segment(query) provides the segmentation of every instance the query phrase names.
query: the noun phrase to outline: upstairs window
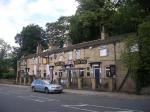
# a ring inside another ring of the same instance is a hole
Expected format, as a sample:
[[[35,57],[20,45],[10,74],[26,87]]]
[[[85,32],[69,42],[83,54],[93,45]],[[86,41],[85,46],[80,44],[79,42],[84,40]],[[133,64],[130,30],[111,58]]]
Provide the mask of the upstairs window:
[[[108,48],[107,50],[106,46],[102,46],[102,48],[101,46],[99,50],[100,56],[108,56]]]
[[[68,60],[72,60],[72,51],[71,51],[69,52],[68,53]]]
[[[76,59],[80,59],[80,49],[77,49],[76,52]]]
[[[59,57],[59,61],[63,61],[63,56],[61,54]]]
[[[49,61],[52,61],[54,57],[54,54],[49,56]]]

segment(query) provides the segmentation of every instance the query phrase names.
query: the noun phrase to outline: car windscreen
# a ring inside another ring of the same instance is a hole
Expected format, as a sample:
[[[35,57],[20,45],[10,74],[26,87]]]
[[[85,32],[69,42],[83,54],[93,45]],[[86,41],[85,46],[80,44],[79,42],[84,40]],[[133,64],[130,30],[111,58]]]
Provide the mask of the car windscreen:
[[[46,80],[44,80],[44,83],[47,84],[51,84],[50,81]]]

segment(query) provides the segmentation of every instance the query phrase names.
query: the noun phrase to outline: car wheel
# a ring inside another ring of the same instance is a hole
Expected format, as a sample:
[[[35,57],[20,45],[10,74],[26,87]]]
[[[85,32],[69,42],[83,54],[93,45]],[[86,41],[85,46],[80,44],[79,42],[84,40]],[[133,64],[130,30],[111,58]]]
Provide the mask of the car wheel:
[[[48,94],[49,92],[48,88],[45,88],[45,93]]]
[[[33,88],[32,86],[32,92],[35,92],[36,91],[34,86]]]

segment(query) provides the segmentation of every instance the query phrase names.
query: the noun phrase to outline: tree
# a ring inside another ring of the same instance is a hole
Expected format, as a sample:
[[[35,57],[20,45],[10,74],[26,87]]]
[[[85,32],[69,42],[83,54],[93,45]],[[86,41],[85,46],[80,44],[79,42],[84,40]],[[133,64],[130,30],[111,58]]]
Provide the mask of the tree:
[[[8,59],[7,55],[11,48],[9,44],[7,44],[4,40],[0,39],[0,75],[2,75],[2,72],[8,71],[9,65],[10,65],[9,62],[11,61],[7,61]]]
[[[149,18],[144,20],[146,21],[139,25],[138,30],[138,35],[134,36],[131,36],[126,39],[125,44],[126,51],[122,54],[122,58],[127,67],[130,69],[130,73],[132,74],[132,78],[134,79],[136,86],[136,92],[139,94],[142,88],[148,86],[150,86],[150,58],[149,60],[150,54],[150,33],[149,35],[150,29],[150,23]]]
[[[36,48],[38,44],[40,44],[44,47],[47,47],[45,43],[47,38],[45,31],[41,28],[43,27],[39,27],[38,25],[30,24],[32,25],[29,25],[25,27],[23,27],[22,31],[18,34],[15,36],[16,43],[18,43],[19,44],[21,49],[22,55],[26,55],[31,54],[36,52]]]
[[[141,9],[144,11],[145,15],[150,15],[150,1],[148,0],[136,0],[139,4]]]
[[[138,77],[137,76],[137,72],[139,68],[139,53],[138,40],[137,35],[133,34],[135,35],[131,35],[126,38],[125,37],[124,44],[125,42],[124,47],[125,48],[124,51],[122,53],[121,58],[123,62],[128,70],[129,71],[127,75],[128,76],[132,78],[137,88]]]
[[[19,60],[23,54],[22,53],[20,47],[14,47],[12,48],[11,57],[11,63],[12,61],[11,65],[12,67],[15,71],[16,74],[17,72],[17,60]]]
[[[7,54],[10,49],[11,49],[10,45],[5,42],[4,40],[0,39],[0,58],[1,60],[5,58],[6,56],[7,58]]]
[[[144,18],[143,12],[141,11],[139,3],[138,4],[137,0],[122,0],[119,5],[120,6],[116,6],[116,10],[114,14],[112,16],[107,24],[107,31],[108,31],[110,35],[117,35],[126,33],[137,32],[138,28],[138,24],[140,24],[141,23],[143,18]]]
[[[69,38],[69,34],[68,36],[69,32],[70,18],[70,17],[63,16],[61,17],[55,22],[50,23],[46,23],[46,32],[48,36],[49,41],[57,46],[62,47],[64,43],[66,40],[67,39]]]
[[[85,41],[93,40],[99,38],[100,38],[100,34],[102,26],[106,26],[105,25],[113,13],[114,12],[113,3],[108,0],[76,0],[79,2],[79,6],[76,12],[75,16],[73,16],[71,20],[70,31],[70,35],[73,42],[73,43],[77,43]]]
[[[137,75],[138,75],[138,81],[137,85],[138,87],[138,91],[140,91],[142,87],[149,86],[150,86],[150,58],[149,60],[150,54],[150,33],[149,35],[150,29],[150,22],[148,18],[148,21],[146,21],[139,25],[138,35],[139,37],[138,43],[139,45],[139,67]]]

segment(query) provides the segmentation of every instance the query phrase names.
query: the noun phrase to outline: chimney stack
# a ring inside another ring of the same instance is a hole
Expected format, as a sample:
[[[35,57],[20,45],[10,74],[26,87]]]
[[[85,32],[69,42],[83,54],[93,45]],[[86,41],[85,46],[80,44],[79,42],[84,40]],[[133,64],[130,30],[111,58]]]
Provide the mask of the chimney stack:
[[[102,24],[101,36],[101,40],[104,40],[105,38],[105,30],[103,25]]]
[[[42,48],[41,44],[38,43],[37,49],[36,53],[38,54],[42,52]]]
[[[67,47],[72,45],[71,39],[67,38],[63,46],[63,47]]]

